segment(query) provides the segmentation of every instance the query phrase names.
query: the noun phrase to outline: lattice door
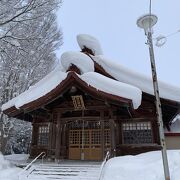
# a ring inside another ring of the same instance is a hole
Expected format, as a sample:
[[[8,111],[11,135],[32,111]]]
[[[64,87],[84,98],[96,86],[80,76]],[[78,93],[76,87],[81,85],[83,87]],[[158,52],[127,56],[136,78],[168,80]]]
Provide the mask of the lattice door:
[[[98,129],[87,129],[83,131],[81,130],[70,130],[69,137],[69,159],[81,159],[81,153],[84,153],[84,160],[100,160],[102,159],[102,155],[101,136],[101,131]],[[84,138],[83,140],[82,136],[84,132]]]

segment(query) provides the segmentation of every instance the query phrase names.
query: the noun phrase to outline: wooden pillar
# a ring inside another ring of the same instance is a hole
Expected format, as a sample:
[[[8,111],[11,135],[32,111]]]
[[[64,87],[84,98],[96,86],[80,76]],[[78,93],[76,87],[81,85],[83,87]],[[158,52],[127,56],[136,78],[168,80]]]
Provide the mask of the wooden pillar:
[[[104,111],[102,111],[100,112],[100,116],[101,130],[101,143],[102,155],[102,159],[104,159],[105,153],[105,141],[104,136],[105,138],[104,133]]]
[[[66,124],[62,124],[61,127],[62,128],[61,133],[61,140],[62,138],[61,143],[61,154],[63,157],[64,158],[65,158],[67,154],[66,149],[67,144],[66,143],[66,139],[67,141],[66,136]]]
[[[32,135],[31,146],[36,145],[37,145],[38,133],[38,126],[36,122],[37,118],[36,116],[33,116],[32,129]]]
[[[49,137],[48,148],[47,155],[49,158],[52,154],[52,148],[53,134],[53,123],[51,122],[49,122]]]
[[[53,122],[53,128],[52,132],[53,130],[52,143],[52,149],[55,150],[56,146],[56,124],[57,123]]]
[[[37,137],[38,139],[37,134],[37,128],[35,123],[32,123],[32,135],[31,146],[36,145],[37,145]]]
[[[60,114],[58,114],[57,122],[56,127],[56,145],[55,156],[55,160],[58,161],[59,161],[60,157],[61,149],[61,140],[62,126],[60,118]]]
[[[118,121],[116,124],[115,130],[116,134],[115,132],[116,141],[116,145],[119,145],[120,143],[120,135],[121,137],[120,133],[121,135],[120,124]]]
[[[110,111],[110,117],[109,122],[110,120],[110,128],[111,142],[111,155],[112,157],[116,156],[116,151],[115,136],[115,123],[113,117],[113,113],[114,112]]]
[[[37,123],[36,124],[37,117],[35,116],[33,116],[32,129],[32,137],[30,149],[30,157],[32,157],[36,156],[36,152],[38,141],[38,129],[39,127]]]

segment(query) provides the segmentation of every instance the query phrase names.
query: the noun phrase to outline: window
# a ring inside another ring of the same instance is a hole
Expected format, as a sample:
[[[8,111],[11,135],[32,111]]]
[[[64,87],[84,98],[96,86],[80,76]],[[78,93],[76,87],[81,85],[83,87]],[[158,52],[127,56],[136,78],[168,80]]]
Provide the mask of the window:
[[[123,138],[123,143],[126,144],[145,144],[152,143],[152,132],[151,123],[149,122],[127,122],[122,124]]]
[[[47,146],[48,144],[48,138],[49,132],[49,128],[46,124],[46,127],[45,125],[43,126],[39,126],[38,133],[38,145]]]

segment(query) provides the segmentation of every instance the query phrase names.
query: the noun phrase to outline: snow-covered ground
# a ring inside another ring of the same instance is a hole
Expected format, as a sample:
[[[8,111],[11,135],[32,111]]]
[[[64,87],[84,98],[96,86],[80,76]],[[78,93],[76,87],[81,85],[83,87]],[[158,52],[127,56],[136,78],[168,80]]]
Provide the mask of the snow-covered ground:
[[[154,180],[164,180],[163,166],[162,163],[161,152],[159,151],[153,151],[155,152],[150,152],[141,154],[134,156],[125,156],[113,158],[109,160],[105,166],[102,177],[102,180]],[[180,180],[180,150],[169,150],[168,152],[168,156],[170,172],[171,180]]]
[[[4,156],[1,153],[0,156],[0,180],[18,180],[18,173],[23,169],[15,167],[15,165],[11,164],[10,161],[6,160]],[[11,157],[10,155],[9,157]]]
[[[8,155],[4,156],[4,159],[7,160],[12,164],[18,165],[21,164],[26,164],[27,161],[29,157],[29,154],[10,154],[12,155]]]
[[[150,152],[141,154],[134,156],[125,156],[113,158],[108,161],[104,167],[101,180],[164,180],[163,168],[162,163],[161,152],[159,151],[153,151],[155,152]],[[4,158],[4,156],[0,154],[0,180],[18,180],[18,175],[21,170],[23,169],[17,168]],[[171,180],[180,180],[180,150],[169,150],[168,153],[168,157],[170,170]],[[28,157],[24,155],[11,155],[13,156],[8,156],[5,158],[17,161],[17,157],[18,158],[22,160]],[[88,175],[91,176],[91,174]],[[38,179],[41,180],[41,178]]]

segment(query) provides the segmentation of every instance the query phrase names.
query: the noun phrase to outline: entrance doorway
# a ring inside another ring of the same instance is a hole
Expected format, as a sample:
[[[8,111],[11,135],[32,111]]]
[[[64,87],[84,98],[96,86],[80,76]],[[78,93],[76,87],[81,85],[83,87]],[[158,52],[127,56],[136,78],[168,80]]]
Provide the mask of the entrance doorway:
[[[105,150],[109,150],[110,148],[110,129],[106,127],[106,129],[104,129],[104,141],[102,141],[102,136],[101,134],[102,130],[99,121],[88,121],[84,122],[79,120],[80,121],[73,122],[69,130],[69,159],[76,160],[102,160],[103,155]],[[102,142],[104,142],[104,146],[103,147]],[[102,148],[104,147],[105,149]]]

